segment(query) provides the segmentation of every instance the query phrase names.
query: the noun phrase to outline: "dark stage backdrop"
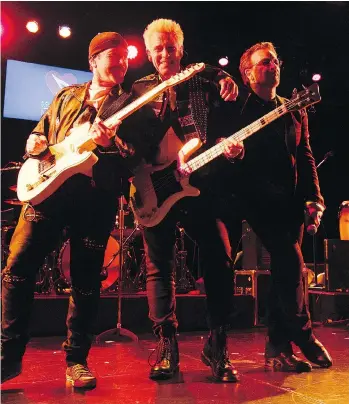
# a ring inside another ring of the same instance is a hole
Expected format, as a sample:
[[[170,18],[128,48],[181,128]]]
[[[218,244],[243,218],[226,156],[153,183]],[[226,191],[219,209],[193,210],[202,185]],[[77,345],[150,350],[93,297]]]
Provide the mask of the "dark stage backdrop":
[[[294,87],[299,89],[312,83],[311,77],[314,72],[321,72],[320,91],[323,99],[309,115],[312,148],[317,162],[321,161],[328,151],[335,153],[319,169],[320,183],[327,207],[317,238],[319,260],[323,259],[323,238],[339,238],[337,213],[342,200],[349,200],[348,111],[349,81],[347,77],[349,62],[349,17],[347,2],[162,2],[1,2],[1,20],[5,30],[1,38],[1,99],[2,103],[1,142],[1,168],[11,161],[21,161],[27,136],[35,125],[35,121],[3,118],[4,87],[7,60],[12,59],[32,63],[36,63],[70,69],[88,71],[87,51],[89,42],[100,31],[117,31],[124,35],[130,43],[139,45],[139,56],[130,65],[125,84],[127,90],[134,80],[152,72],[151,64],[147,62],[142,37],[146,25],[156,18],[171,18],[181,23],[185,36],[185,64],[202,61],[216,65],[220,56],[228,56],[230,63],[225,69],[239,81],[238,65],[240,56],[246,48],[259,41],[270,41],[274,43],[284,64],[278,94],[289,97]],[[6,171],[1,174],[2,201],[1,210],[14,208],[15,210],[1,214],[17,216],[19,209],[3,202],[6,198],[15,198],[15,193],[7,188],[16,183],[17,171]],[[38,20],[44,29],[37,35],[29,35],[25,29],[25,21],[30,18]],[[57,28],[64,23],[71,25],[73,32],[72,38],[64,40],[57,37]],[[303,245],[306,261],[312,261],[312,238],[306,235]]]

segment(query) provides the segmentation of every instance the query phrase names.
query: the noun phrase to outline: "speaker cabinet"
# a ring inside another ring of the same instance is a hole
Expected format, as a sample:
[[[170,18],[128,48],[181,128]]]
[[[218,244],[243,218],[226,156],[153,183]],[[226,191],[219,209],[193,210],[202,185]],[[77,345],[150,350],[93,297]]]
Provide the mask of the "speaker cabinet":
[[[325,264],[326,284],[328,291],[334,291],[349,292],[349,240],[329,239],[324,239],[324,246]]]
[[[257,270],[262,269],[266,270],[270,269],[270,256],[268,252],[263,245],[248,223],[245,219],[242,223],[242,244],[243,254],[242,261],[243,269],[252,269]]]

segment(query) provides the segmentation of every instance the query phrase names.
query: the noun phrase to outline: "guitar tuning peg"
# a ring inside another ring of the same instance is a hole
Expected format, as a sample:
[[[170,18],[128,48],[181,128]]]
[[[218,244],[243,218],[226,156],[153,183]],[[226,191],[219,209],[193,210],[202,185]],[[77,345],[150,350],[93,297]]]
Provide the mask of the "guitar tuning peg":
[[[297,95],[297,90],[295,87],[292,92],[292,97],[296,97]]]

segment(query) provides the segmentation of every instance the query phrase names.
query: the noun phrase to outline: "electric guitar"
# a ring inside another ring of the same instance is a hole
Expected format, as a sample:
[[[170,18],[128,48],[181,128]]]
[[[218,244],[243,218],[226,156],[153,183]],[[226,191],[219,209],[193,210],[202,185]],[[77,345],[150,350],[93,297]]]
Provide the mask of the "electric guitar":
[[[29,202],[33,205],[37,205],[53,194],[68,178],[77,173],[88,174],[94,164],[98,161],[98,157],[92,152],[97,146],[92,140],[90,130],[92,125],[89,121],[83,124],[72,129],[69,134],[62,142],[48,147],[47,153],[40,158],[29,158],[22,166],[19,172],[17,183],[17,191],[18,199],[23,202]],[[198,63],[191,66],[161,83],[126,106],[103,122],[108,127],[112,127],[116,120],[123,120],[149,102],[158,96],[169,88],[187,80],[205,68],[205,63]]]
[[[200,195],[200,190],[189,183],[189,176],[197,170],[223,154],[225,149],[225,141],[233,140],[241,142],[278,118],[289,112],[296,111],[321,101],[318,84],[314,83],[309,87],[298,93],[294,94],[290,100],[270,112],[211,148],[188,161],[189,157],[201,147],[201,141],[195,138],[184,144],[177,138],[171,141],[166,140],[166,147],[171,143],[172,148],[176,148],[176,153],[167,162],[157,165],[142,164],[134,171],[135,175],[132,179],[130,194],[130,205],[139,224],[146,227],[153,227],[161,222],[175,203],[181,199],[188,196],[194,197]]]

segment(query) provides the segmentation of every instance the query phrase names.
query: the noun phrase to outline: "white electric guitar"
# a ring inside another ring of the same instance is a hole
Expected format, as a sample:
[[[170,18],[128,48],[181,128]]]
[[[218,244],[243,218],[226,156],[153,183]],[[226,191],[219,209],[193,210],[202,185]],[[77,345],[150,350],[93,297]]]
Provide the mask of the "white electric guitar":
[[[23,202],[29,202],[33,205],[39,204],[54,193],[65,181],[73,175],[79,173],[86,174],[90,171],[92,166],[98,161],[98,158],[93,152],[97,145],[92,141],[90,130],[92,125],[89,121],[84,124],[72,129],[69,134],[62,142],[48,147],[47,153],[41,158],[30,158],[24,163],[19,172],[17,183],[17,191],[18,199]],[[104,124],[108,127],[112,127],[116,120],[123,120],[127,117],[158,96],[169,88],[187,80],[205,68],[205,63],[199,63],[193,65],[168,79],[164,81],[123,108],[104,121]]]
[[[157,165],[142,164],[138,167],[132,180],[130,203],[136,219],[141,226],[152,227],[160,223],[175,203],[186,196],[194,197],[200,195],[200,190],[190,185],[189,176],[194,172],[224,153],[225,147],[224,141],[219,143],[192,159],[187,161],[190,156],[201,147],[201,141],[195,138],[183,145],[177,137],[177,141],[166,142],[165,149],[171,142],[171,147],[177,148],[173,158],[169,158],[168,162]],[[247,138],[286,113],[298,110],[319,102],[321,99],[318,85],[315,83],[308,88],[293,95],[292,99],[281,105],[275,109],[229,137],[225,140],[234,140],[240,142]]]

